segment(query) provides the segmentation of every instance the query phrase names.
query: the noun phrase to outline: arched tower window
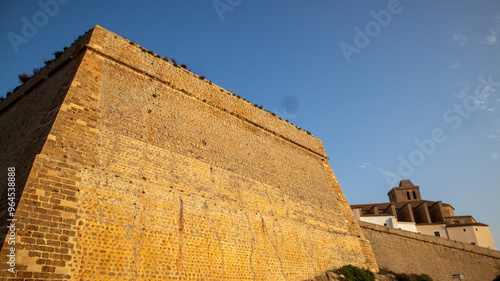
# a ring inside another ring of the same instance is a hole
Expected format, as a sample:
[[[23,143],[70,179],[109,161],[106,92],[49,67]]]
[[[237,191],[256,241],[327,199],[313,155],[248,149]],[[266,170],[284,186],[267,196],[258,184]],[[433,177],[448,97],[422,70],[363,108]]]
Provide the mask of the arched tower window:
[[[414,199],[417,199],[416,193],[417,192],[413,191],[413,195]]]
[[[407,196],[408,200],[411,200],[410,192],[408,190],[407,192]]]

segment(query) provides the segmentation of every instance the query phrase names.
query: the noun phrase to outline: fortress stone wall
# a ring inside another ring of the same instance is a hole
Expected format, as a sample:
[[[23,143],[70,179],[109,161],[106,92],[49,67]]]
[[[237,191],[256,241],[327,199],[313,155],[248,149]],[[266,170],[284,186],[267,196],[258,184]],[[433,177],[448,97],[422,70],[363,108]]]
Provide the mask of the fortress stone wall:
[[[442,281],[449,280],[457,280],[452,278],[453,274],[463,274],[466,280],[483,281],[494,280],[496,276],[500,274],[500,252],[498,251],[489,249],[439,237],[430,236],[359,221],[360,226],[365,237],[369,240],[375,255],[378,265],[382,269],[388,269],[395,272],[425,274],[429,275],[434,280]]]
[[[47,279],[74,280],[150,280],[154,279],[187,280],[305,280],[330,269],[350,264],[377,271],[377,264],[368,241],[364,238],[330,166],[322,144],[319,139],[184,69],[177,67],[127,40],[97,26],[64,52],[61,56],[24,84],[0,104],[0,145],[6,148],[0,157],[1,208],[6,211],[7,167],[16,167],[17,196],[16,227],[16,275],[7,272],[6,256],[10,247],[5,241],[0,254],[2,277],[7,280]],[[7,213],[2,211],[2,234],[5,235]]]

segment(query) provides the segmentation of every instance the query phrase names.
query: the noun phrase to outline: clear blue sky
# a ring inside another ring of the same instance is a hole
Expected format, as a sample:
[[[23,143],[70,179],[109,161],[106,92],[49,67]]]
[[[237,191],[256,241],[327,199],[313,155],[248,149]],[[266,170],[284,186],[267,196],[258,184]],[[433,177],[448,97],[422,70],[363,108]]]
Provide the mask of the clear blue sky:
[[[500,1],[437,1],[297,1],[218,0],[214,1],[110,1],[42,0],[41,3],[58,3],[57,7],[48,4],[45,10],[37,1],[11,0],[0,3],[0,87],[1,95],[18,86],[17,75],[43,65],[43,60],[52,57],[52,53],[70,44],[80,35],[95,25],[99,25],[159,54],[175,58],[196,73],[233,92],[276,113],[317,136],[322,140],[334,171],[350,204],[388,202],[386,193],[402,178],[407,178],[420,187],[424,199],[441,200],[454,206],[458,215],[473,215],[478,221],[489,224],[497,247],[500,248],[500,87]],[[35,31],[23,26],[35,24]]]

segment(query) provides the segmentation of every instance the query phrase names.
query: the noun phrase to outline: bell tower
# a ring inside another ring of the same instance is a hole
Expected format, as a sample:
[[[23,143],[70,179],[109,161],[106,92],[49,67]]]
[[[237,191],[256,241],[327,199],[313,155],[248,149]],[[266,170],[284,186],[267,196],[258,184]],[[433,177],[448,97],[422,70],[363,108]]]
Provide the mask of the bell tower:
[[[415,186],[410,180],[401,180],[398,187],[395,187],[391,189],[388,193],[389,198],[390,202],[405,202],[418,201],[422,200],[420,195],[419,186]]]

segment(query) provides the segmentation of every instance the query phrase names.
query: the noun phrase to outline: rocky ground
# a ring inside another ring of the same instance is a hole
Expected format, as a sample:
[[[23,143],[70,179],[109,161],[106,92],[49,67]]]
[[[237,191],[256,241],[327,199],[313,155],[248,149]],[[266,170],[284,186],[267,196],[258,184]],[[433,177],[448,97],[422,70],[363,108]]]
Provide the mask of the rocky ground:
[[[333,271],[327,271],[324,275],[318,276],[313,279],[307,280],[310,281],[344,281],[346,280],[342,274],[337,274]],[[385,274],[375,274],[375,280],[378,281],[397,281],[396,277],[393,275],[389,273]]]

